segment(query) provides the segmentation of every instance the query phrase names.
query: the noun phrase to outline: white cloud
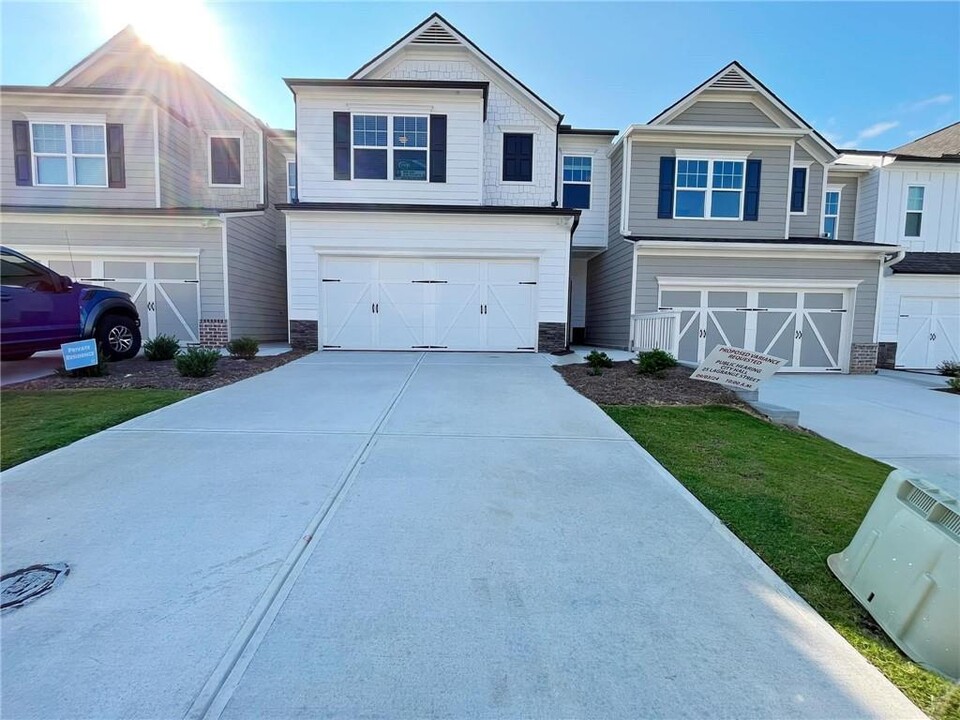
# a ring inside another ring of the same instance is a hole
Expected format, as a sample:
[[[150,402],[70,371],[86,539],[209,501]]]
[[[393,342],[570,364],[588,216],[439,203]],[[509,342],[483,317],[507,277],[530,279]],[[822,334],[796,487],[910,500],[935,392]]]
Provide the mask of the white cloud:
[[[912,103],[908,103],[903,106],[904,111],[909,112],[919,111],[932,106],[944,105],[949,103],[954,100],[953,96],[949,94],[943,93]]]
[[[882,121],[873,124],[865,128],[858,133],[855,138],[844,143],[851,147],[858,147],[863,141],[872,139],[878,137],[900,125],[900,121]]]

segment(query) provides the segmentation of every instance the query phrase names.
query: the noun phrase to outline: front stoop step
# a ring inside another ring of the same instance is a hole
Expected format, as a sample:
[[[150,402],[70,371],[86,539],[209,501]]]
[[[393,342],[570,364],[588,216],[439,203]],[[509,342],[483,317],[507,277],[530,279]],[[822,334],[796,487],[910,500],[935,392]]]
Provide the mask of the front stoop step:
[[[756,411],[770,419],[772,422],[786,426],[795,427],[799,426],[799,411],[770,403],[759,401],[759,391],[741,391],[735,393],[738,398],[752,407]]]

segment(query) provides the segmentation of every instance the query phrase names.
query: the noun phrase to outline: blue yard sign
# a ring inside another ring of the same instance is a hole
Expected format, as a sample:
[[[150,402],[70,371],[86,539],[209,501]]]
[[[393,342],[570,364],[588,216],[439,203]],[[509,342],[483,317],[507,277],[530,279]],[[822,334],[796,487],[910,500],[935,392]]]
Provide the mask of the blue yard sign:
[[[85,340],[61,344],[61,348],[63,356],[64,368],[69,371],[97,365],[98,361],[97,343],[94,339]]]

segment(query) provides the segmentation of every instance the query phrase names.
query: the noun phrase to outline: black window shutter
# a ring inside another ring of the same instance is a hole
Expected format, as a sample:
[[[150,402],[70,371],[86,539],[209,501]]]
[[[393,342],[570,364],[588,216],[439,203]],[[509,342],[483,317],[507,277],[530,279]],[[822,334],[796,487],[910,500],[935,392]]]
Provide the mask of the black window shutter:
[[[429,182],[446,183],[446,158],[447,136],[447,115],[430,115],[429,126],[430,131],[429,166]]]
[[[519,134],[505,133],[503,137],[503,158],[502,181],[526,182],[532,181],[533,134]]]
[[[124,134],[122,124],[106,124],[107,165],[108,169],[108,188],[125,188]]]
[[[760,188],[761,168],[761,160],[757,159],[749,159],[746,164],[746,171],[744,205],[744,215],[743,219],[746,221],[757,221],[759,214]]]
[[[32,186],[32,177],[29,124],[27,121],[16,121],[12,121],[16,186]]]
[[[664,156],[660,158],[658,206],[657,217],[661,219],[668,219],[673,217],[673,202],[675,173],[676,161],[675,157]]]
[[[792,180],[791,201],[790,212],[805,212],[805,197],[807,172],[807,168],[794,168],[792,172]]]
[[[351,180],[351,117],[349,112],[334,112],[334,131],[333,144],[334,180]]]

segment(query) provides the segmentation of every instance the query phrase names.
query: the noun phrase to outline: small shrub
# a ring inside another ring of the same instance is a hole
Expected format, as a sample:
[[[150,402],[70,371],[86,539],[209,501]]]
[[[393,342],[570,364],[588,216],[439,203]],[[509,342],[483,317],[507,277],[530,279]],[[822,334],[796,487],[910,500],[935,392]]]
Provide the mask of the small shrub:
[[[161,334],[152,339],[143,343],[143,351],[145,356],[148,361],[165,361],[173,359],[180,353],[180,347],[178,339],[171,335]]]
[[[98,348],[98,364],[74,370],[67,370],[63,367],[59,368],[55,370],[56,374],[63,377],[79,378],[94,377],[103,377],[109,375],[109,365],[107,359],[107,354],[101,344]]]
[[[232,340],[226,344],[226,348],[232,357],[248,360],[253,359],[257,354],[259,350],[259,342],[254,338],[246,336]]]
[[[951,392],[960,393],[960,377],[950,377],[947,381],[947,385]]]
[[[661,373],[668,369],[677,365],[677,360],[673,355],[665,351],[658,349],[644,352],[639,352],[637,358],[637,369],[640,374],[646,374]]]
[[[938,372],[942,375],[954,378],[960,377],[960,362],[954,361],[942,361],[937,367]]]
[[[593,350],[584,358],[594,371],[600,370],[601,372],[594,372],[594,374],[599,375],[601,373],[603,368],[609,368],[613,367],[613,360],[604,352]]]
[[[206,377],[213,374],[221,356],[219,350],[206,348],[193,347],[175,357],[176,368],[180,376],[196,378]]]

